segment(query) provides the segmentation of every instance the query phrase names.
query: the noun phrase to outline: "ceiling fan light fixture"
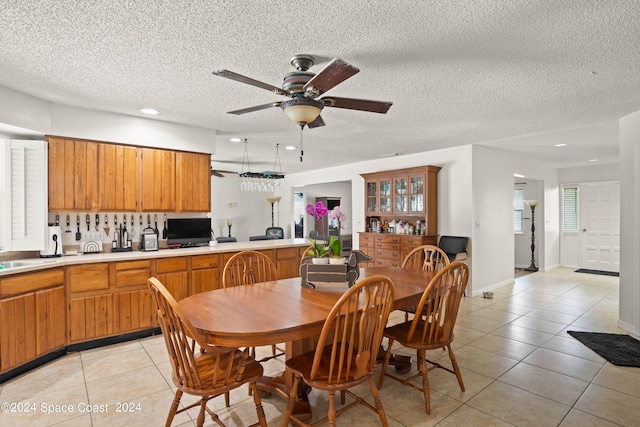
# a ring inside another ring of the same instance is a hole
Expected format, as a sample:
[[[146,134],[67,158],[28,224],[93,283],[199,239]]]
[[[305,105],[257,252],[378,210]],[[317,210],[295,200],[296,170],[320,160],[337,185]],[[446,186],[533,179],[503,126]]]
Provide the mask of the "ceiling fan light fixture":
[[[305,125],[314,121],[320,114],[324,106],[325,105],[321,102],[305,98],[293,98],[293,99],[282,102],[280,106],[289,119],[293,122],[300,125]]]

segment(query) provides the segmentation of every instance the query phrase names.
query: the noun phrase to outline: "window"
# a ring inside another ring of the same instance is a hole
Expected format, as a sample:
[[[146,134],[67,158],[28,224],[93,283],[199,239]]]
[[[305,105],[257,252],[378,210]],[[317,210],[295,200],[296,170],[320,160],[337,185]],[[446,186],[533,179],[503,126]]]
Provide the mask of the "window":
[[[514,192],[513,208],[514,210],[514,233],[523,233],[523,189],[515,189]]]
[[[578,187],[563,187],[563,232],[578,232],[579,226],[579,208],[578,204],[579,200],[579,196]]]

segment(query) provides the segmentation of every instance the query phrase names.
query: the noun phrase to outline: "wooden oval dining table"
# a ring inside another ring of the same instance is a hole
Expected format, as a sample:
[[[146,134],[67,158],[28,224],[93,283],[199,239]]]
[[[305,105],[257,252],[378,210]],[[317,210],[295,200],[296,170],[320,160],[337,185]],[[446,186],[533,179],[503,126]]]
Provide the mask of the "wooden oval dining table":
[[[319,334],[329,312],[339,298],[348,288],[346,283],[316,283],[316,289],[301,287],[301,277],[220,289],[196,294],[179,301],[179,305],[184,314],[197,330],[207,338],[211,344],[232,347],[252,347],[285,343],[286,359],[315,348],[315,339]],[[394,284],[394,310],[417,303],[434,273],[421,270],[408,270],[392,267],[361,267],[358,281],[376,275],[387,276]],[[292,383],[292,376],[283,374],[278,377],[264,377],[257,386],[264,392],[274,392],[286,400]],[[311,411],[304,404],[297,412]]]

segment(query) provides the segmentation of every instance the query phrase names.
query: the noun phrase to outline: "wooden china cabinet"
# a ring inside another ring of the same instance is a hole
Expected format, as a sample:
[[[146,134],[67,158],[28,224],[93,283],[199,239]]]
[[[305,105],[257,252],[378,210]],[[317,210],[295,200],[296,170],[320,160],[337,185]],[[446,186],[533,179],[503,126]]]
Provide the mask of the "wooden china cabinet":
[[[423,166],[360,175],[365,179],[365,223],[366,231],[359,234],[359,249],[373,258],[372,265],[379,266],[400,266],[404,257],[415,247],[425,244],[437,244],[437,233],[438,173],[441,168],[436,166]],[[414,234],[383,232],[385,221],[388,225],[393,221],[401,221],[405,224],[414,228]],[[381,232],[376,232],[371,225],[379,223]],[[423,232],[419,231],[418,222],[423,225]]]

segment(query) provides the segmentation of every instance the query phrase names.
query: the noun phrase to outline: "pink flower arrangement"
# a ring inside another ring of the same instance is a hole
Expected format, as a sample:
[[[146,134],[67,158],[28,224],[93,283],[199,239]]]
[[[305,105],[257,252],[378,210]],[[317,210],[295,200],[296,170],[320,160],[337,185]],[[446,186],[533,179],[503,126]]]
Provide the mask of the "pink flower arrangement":
[[[347,218],[345,214],[341,211],[340,206],[336,206],[331,212],[328,217],[333,220],[337,220],[338,222],[338,228],[344,228],[344,227],[343,223],[345,222]]]

